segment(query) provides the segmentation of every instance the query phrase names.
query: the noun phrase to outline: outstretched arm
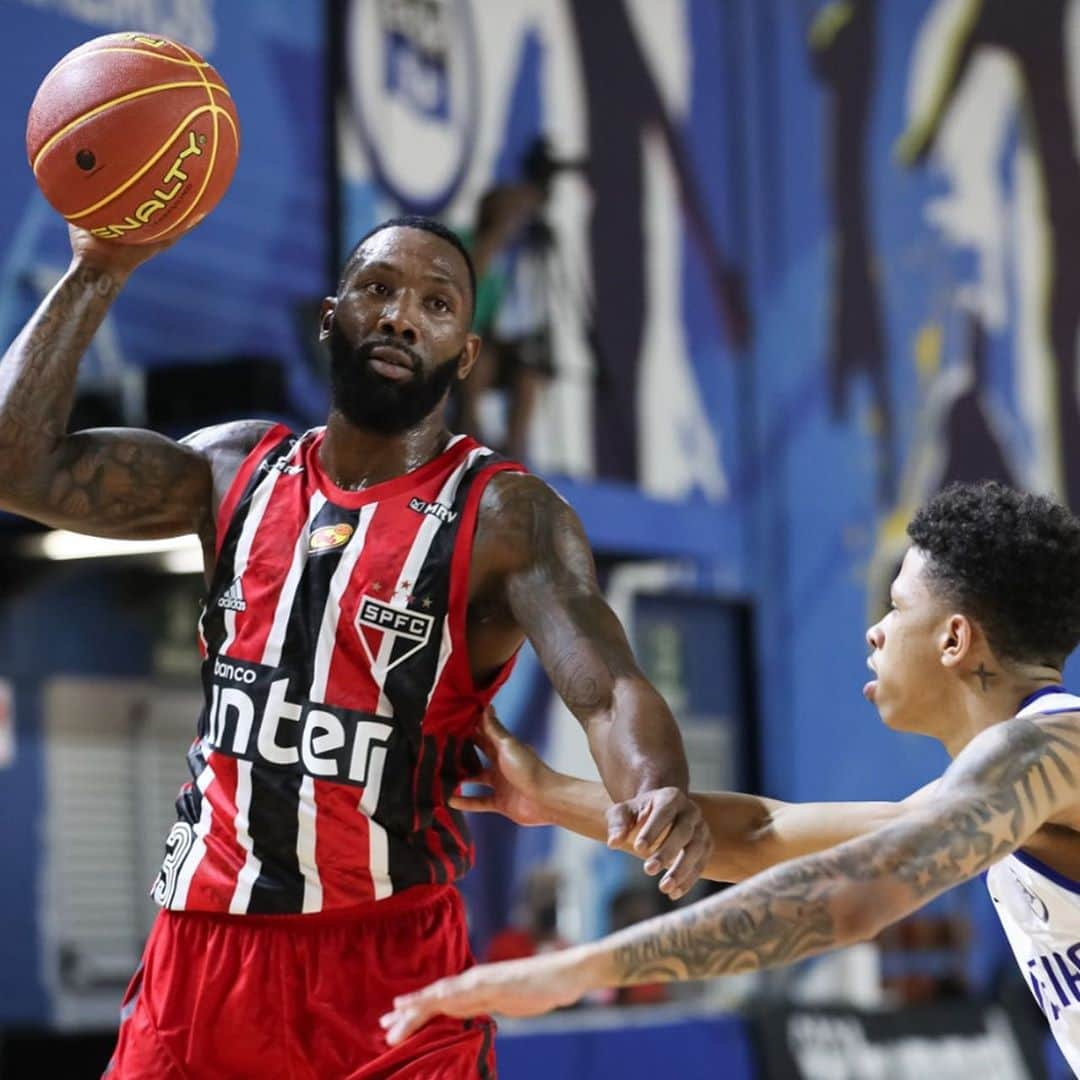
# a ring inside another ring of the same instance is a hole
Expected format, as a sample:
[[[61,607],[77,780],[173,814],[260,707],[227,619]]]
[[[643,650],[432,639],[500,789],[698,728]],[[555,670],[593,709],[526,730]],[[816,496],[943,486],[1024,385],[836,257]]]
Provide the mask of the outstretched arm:
[[[1021,846],[1042,825],[1074,807],[1080,766],[1080,714],[1043,720],[1013,719],[980,735],[961,753],[942,779],[931,808],[916,809],[867,836],[814,855],[784,863],[721,894],[686,909],[648,921],[595,943],[532,960],[480,967],[395,1001],[395,1011],[383,1019],[393,1043],[439,1012],[462,1017],[493,1010],[513,1015],[531,1015],[573,1001],[594,988],[649,982],[695,979],[785,965],[836,947],[868,939],[948,889],[974,876]]]
[[[934,783],[899,802],[789,803],[760,796],[733,792],[692,792],[690,797],[700,809],[714,846],[701,876],[714,881],[735,882],[790,859],[819,851],[874,831],[920,804],[926,806]],[[454,796],[452,804],[463,811],[500,813],[521,825],[553,824],[600,842],[608,841],[608,814],[613,804],[602,784],[570,776],[551,769],[531,748],[514,738],[489,707],[477,737],[490,765],[478,779],[490,790],[477,794]],[[635,848],[636,826],[616,846],[646,860],[647,873],[659,873],[661,858],[653,858],[654,851]]]
[[[636,824],[642,827],[636,842],[644,849],[664,840],[663,864],[668,867],[672,895],[682,895],[699,876],[711,846],[699,812],[687,796],[688,770],[679,730],[665,702],[639,670],[624,631],[599,589],[591,551],[578,517],[563,499],[536,477],[506,473],[495,477],[485,491],[476,545],[484,544],[483,563],[500,583],[509,619],[528,636],[557,692],[584,728],[604,785],[616,802],[609,816],[609,831],[618,841]]]

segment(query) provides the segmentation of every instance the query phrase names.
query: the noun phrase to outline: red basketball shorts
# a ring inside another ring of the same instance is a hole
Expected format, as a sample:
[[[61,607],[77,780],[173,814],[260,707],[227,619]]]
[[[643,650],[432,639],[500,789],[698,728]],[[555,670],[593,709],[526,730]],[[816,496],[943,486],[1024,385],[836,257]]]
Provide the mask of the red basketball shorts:
[[[439,1018],[390,1050],[377,1021],[396,995],[419,988],[434,979],[461,971],[471,965],[462,901],[455,888],[415,887],[397,896],[355,909],[311,915],[243,916],[161,911],[154,925],[140,965],[124,998],[117,1049],[104,1075],[109,1080],[458,1080],[494,1077],[493,1023],[487,1016],[467,1021]]]

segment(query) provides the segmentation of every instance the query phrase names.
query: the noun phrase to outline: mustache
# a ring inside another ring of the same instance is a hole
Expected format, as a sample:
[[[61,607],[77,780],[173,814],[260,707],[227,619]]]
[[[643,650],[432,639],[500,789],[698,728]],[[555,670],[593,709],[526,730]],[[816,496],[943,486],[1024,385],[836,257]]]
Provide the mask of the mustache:
[[[391,348],[408,356],[415,372],[423,371],[423,361],[419,354],[403,340],[388,336],[379,336],[367,339],[352,350],[354,357],[358,360],[364,362],[370,361],[375,350],[381,347]]]

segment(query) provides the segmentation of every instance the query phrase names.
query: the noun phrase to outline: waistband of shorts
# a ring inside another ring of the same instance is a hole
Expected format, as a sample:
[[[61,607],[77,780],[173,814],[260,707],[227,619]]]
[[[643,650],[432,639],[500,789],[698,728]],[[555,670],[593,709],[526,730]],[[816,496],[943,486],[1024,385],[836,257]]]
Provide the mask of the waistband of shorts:
[[[268,914],[240,914],[194,910],[162,910],[160,915],[171,920],[210,922],[221,925],[286,929],[290,932],[325,928],[329,926],[367,924],[423,913],[441,904],[450,903],[463,911],[458,889],[450,885],[416,885],[408,888],[385,899],[312,913]]]

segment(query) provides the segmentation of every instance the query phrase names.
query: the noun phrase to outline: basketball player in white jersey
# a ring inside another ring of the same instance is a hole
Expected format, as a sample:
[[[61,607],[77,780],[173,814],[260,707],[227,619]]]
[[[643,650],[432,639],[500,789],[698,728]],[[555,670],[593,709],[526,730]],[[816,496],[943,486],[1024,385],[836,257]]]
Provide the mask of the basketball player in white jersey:
[[[541,1013],[602,987],[701,978],[783,965],[867,938],[982,871],[1018,964],[1071,1066],[1080,1074],[1080,698],[1061,686],[1063,664],[1080,640],[1080,520],[1051,500],[988,484],[951,486],[918,512],[908,529],[912,543],[891,590],[892,608],[866,635],[874,678],[863,690],[890,728],[937,737],[955,760],[941,777],[899,803],[793,804],[731,792],[696,795],[716,844],[704,876],[741,884],[717,896],[567,952],[477,968],[400,999],[383,1022],[392,1043],[437,1013],[464,1016],[491,1010],[517,1016]],[[650,874],[671,863],[663,835],[645,827],[634,837],[629,815],[609,833],[604,814],[610,804],[599,785],[554,773],[489,716],[485,725],[492,794],[456,800],[474,810],[498,810],[522,824],[555,823],[643,856]],[[660,887],[675,898],[684,892],[666,873]]]

